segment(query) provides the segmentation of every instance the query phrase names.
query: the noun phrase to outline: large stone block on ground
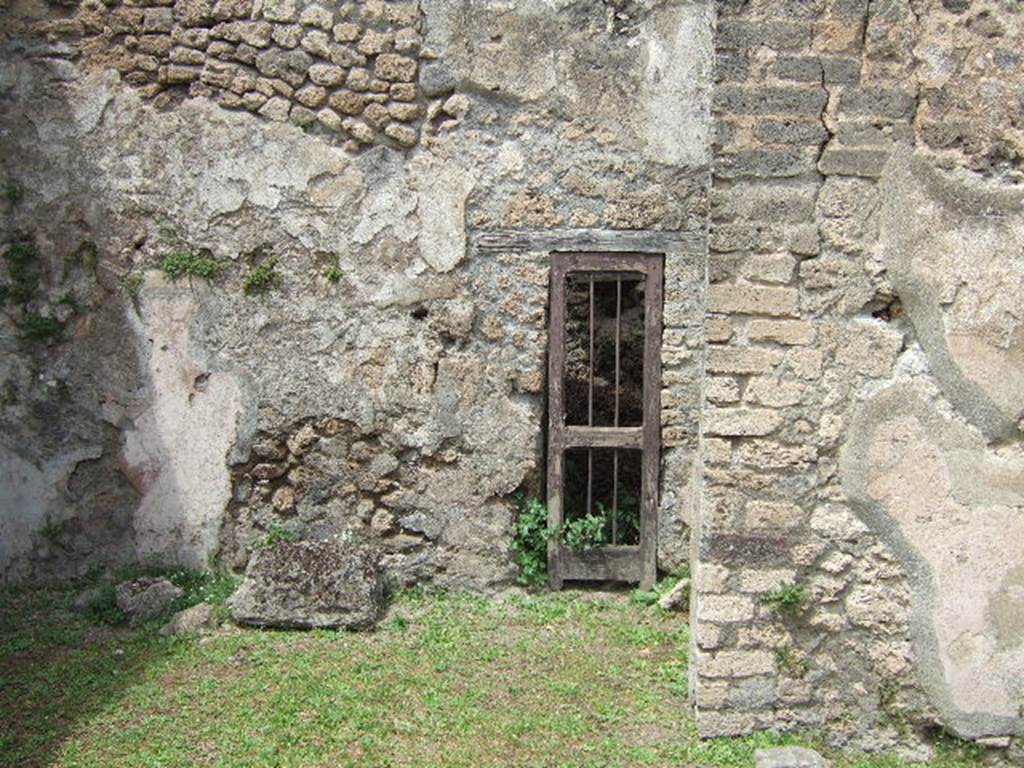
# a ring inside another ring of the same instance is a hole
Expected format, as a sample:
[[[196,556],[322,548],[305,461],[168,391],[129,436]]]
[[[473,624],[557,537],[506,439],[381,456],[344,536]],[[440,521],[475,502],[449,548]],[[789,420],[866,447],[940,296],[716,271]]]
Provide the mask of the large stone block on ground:
[[[337,540],[282,542],[256,551],[251,558],[242,584],[230,600],[234,619],[239,623],[265,627],[296,628],[335,628],[358,629],[370,627],[378,620],[385,603],[383,575],[377,565],[375,552],[361,545]]]

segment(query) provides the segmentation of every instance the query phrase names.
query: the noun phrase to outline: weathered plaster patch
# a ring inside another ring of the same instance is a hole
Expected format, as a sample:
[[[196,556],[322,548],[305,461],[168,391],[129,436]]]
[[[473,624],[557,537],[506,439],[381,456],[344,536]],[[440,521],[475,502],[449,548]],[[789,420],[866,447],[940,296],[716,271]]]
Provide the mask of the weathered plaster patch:
[[[899,295],[929,360],[938,383],[957,410],[991,437],[1015,435],[1017,422],[1024,413],[1024,354],[1020,328],[1024,313],[1024,190],[979,179],[965,173],[943,173],[910,156],[897,154],[889,164],[881,185],[880,240],[895,292]]]
[[[142,315],[133,324],[137,336],[141,369],[146,372],[151,393],[150,406],[134,420],[134,427],[125,433],[123,457],[143,494],[133,522],[135,543],[140,559],[164,559],[201,568],[207,566],[218,545],[217,535],[231,491],[226,461],[236,437],[242,394],[231,374],[209,370],[192,356],[190,326],[195,314],[195,297],[188,289],[160,289],[151,283],[159,278],[153,275],[142,304]]]
[[[450,158],[440,158],[420,153],[413,161],[413,184],[417,190],[417,213],[420,221],[419,248],[421,257],[434,271],[442,273],[451,271],[466,256],[466,234],[465,211],[466,200],[476,184],[476,173]]]
[[[710,146],[709,138],[711,85],[712,37],[714,9],[710,3],[667,5],[646,18],[643,30],[645,53],[642,102],[647,112],[643,133],[646,140],[645,155],[655,161],[688,166],[700,166],[708,161]]]
[[[919,673],[952,727],[965,736],[1024,732],[1020,706],[1024,676],[1024,649],[1019,642],[1004,642],[997,639],[1020,631],[1014,617],[1024,606],[1012,576],[1024,562],[1024,492],[1003,487],[990,490],[985,479],[1005,473],[1011,461],[1017,475],[1024,474],[1024,454],[1017,448],[1012,456],[993,454],[979,433],[932,403],[934,395],[918,384],[894,384],[869,399],[855,416],[841,459],[844,487],[871,528],[901,554],[911,568],[915,608],[914,639]],[[957,471],[964,464],[985,468],[980,472]]]

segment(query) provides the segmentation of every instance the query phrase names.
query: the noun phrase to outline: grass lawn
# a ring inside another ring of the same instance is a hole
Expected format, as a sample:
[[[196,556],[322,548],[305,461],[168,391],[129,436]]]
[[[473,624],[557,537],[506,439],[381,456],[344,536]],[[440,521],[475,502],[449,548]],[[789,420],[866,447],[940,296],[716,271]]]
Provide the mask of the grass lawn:
[[[0,593],[0,766],[469,766],[750,766],[755,748],[787,741],[770,735],[702,742],[696,739],[686,696],[688,628],[684,618],[631,602],[628,594],[571,592],[488,601],[470,596],[403,594],[379,629],[370,633],[257,631],[227,626],[207,637],[161,638],[156,623],[134,630],[97,625],[68,610],[73,592],[22,589]],[[893,758],[830,753],[834,766],[900,766]],[[943,752],[935,765],[952,768],[981,764],[956,749]]]

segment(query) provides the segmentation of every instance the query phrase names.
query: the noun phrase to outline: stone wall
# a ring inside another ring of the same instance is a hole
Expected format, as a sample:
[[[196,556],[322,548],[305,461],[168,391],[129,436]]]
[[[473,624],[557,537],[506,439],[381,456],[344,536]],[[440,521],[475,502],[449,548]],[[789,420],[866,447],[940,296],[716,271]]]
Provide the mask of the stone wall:
[[[1020,733],[1024,672],[1021,323],[1024,11],[1010,0],[723,0],[674,0],[638,3],[436,0],[349,3],[231,2],[0,2],[0,124],[3,200],[0,264],[0,580],[63,576],[140,560],[240,568],[267,537],[357,535],[379,548],[394,580],[490,591],[512,583],[513,493],[540,491],[544,465],[548,255],[553,250],[641,250],[666,254],[659,568],[693,567],[693,692],[703,736],[811,726],[838,742],[873,748],[908,743],[937,726],[999,746]],[[171,280],[159,268],[168,254],[209,259],[212,275]]]
[[[141,559],[243,568],[254,546],[274,535],[317,537],[352,532],[376,544],[395,580],[492,591],[515,580],[510,544],[515,491],[540,492],[544,469],[547,273],[551,249],[654,249],[667,255],[665,444],[660,567],[671,571],[686,561],[699,406],[713,10],[707,2],[666,2],[634,17],[594,1],[569,5],[435,2],[296,5],[179,2],[171,4],[19,4],[5,19],[0,95],[4,101],[5,201],[3,242],[31,247],[39,277],[32,297],[4,304],[2,378],[9,394],[3,407],[3,580],[74,572]],[[273,99],[328,90],[327,105],[347,94],[342,84],[317,82],[329,67],[348,67],[345,83],[378,72],[359,96],[368,126],[383,94],[420,109],[418,145],[405,149],[382,123],[370,142],[352,143],[308,120],[312,106],[301,101],[261,116]],[[219,266],[214,277],[169,280],[158,267],[168,254],[196,254]],[[385,87],[384,57],[409,55],[408,73]],[[257,270],[274,277],[265,293],[244,290]],[[35,339],[28,332],[37,315],[57,331]]]
[[[716,47],[716,143],[710,237],[705,408],[703,418],[703,500],[696,541],[694,694],[703,735],[744,733],[757,728],[815,726],[839,741],[873,748],[907,743],[928,728],[943,727],[999,745],[1020,734],[1024,648],[1019,577],[1024,536],[1020,476],[1020,323],[1022,138],[1019,116],[1024,84],[1018,75],[1024,16],[1014,3],[836,2],[720,3]]]

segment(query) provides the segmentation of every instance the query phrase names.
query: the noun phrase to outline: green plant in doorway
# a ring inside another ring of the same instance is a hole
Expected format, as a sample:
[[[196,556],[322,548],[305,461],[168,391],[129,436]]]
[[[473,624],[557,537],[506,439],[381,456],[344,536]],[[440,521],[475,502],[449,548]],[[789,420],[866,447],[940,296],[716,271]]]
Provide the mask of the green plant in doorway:
[[[576,552],[581,552],[609,543],[606,531],[607,515],[603,514],[588,515],[566,521],[561,527],[559,532],[560,540],[571,549]]]
[[[520,572],[518,579],[520,583],[530,586],[538,586],[543,584],[547,577],[547,544],[550,537],[547,521],[548,512],[545,504],[536,498],[520,493],[515,496],[517,512],[512,548],[515,553]]]

